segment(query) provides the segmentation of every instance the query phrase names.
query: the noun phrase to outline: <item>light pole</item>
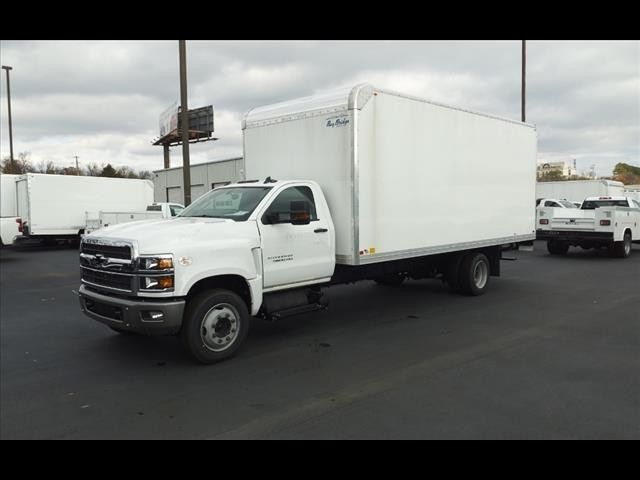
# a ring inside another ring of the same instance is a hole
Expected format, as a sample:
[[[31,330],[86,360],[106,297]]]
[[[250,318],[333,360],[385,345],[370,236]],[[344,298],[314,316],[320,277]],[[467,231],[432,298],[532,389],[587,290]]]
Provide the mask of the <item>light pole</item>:
[[[2,66],[2,69],[6,70],[7,88],[8,110],[9,139],[10,141],[10,160],[13,164],[14,158],[13,153],[12,130],[11,102],[10,91],[10,77],[9,72],[13,68],[10,66]]]
[[[522,95],[521,102],[521,114],[522,122],[525,122],[525,104],[526,82],[526,40],[522,40],[522,76],[521,97]]]

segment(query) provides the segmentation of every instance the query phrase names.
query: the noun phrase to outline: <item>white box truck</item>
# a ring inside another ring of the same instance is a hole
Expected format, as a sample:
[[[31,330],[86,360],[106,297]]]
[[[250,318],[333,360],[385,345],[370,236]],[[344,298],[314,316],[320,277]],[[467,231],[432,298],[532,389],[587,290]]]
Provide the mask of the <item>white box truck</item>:
[[[19,175],[7,174],[0,174],[0,247],[10,246],[15,238],[21,233],[21,219],[17,216],[16,197],[16,180]]]
[[[33,240],[76,240],[83,234],[86,223],[87,212],[103,210],[142,210],[153,201],[153,185],[151,180],[127,179],[99,177],[41,174],[28,174],[19,176],[16,182],[17,204],[17,215],[22,218],[23,231],[21,236],[16,239],[17,243]]]
[[[619,196],[624,195],[624,185],[622,182],[610,180],[577,180],[573,181],[536,182],[536,199],[549,198],[567,200],[571,202],[582,202],[585,198],[593,196]]]
[[[88,316],[118,331],[151,334],[180,334],[188,351],[199,362],[212,363],[233,356],[247,335],[251,316],[275,318],[325,307],[324,287],[370,279],[385,285],[399,285],[406,278],[439,278],[463,294],[480,295],[487,290],[490,276],[499,276],[501,251],[535,239],[535,214],[536,130],[530,125],[361,85],[351,88],[251,110],[242,121],[246,180],[209,191],[173,219],[107,227],[83,238],[80,253],[81,272],[80,307]]]

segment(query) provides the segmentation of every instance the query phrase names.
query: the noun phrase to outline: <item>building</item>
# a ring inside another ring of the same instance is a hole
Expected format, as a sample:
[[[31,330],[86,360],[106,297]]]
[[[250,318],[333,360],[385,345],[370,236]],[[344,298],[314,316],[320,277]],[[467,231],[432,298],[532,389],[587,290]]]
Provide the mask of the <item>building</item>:
[[[217,158],[205,163],[191,165],[191,197],[192,201],[215,187],[245,179],[244,178],[243,156],[236,155]],[[154,201],[159,202],[171,202],[184,203],[183,182],[183,168],[182,166],[154,171],[153,179],[154,187]]]
[[[555,172],[565,177],[577,176],[576,160],[575,159],[571,161],[552,161],[538,160],[537,171],[537,177],[540,178],[541,176]]]

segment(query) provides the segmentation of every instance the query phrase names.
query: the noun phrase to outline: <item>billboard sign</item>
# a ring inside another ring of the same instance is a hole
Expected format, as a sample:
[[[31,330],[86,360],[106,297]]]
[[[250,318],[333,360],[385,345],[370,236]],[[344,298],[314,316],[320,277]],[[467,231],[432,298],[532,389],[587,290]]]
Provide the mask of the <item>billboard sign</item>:
[[[160,116],[159,126],[160,128],[160,137],[163,137],[168,134],[178,129],[178,113],[179,109],[176,101],[171,106],[164,111]]]

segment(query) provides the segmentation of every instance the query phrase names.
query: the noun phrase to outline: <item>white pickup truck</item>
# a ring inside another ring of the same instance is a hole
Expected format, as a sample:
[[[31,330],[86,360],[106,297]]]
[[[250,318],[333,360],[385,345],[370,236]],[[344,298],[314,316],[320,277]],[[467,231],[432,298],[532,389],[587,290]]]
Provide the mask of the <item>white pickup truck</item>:
[[[326,308],[325,287],[371,279],[387,288],[400,285],[405,279],[437,278],[447,283],[453,291],[476,297],[487,290],[491,276],[499,276],[502,251],[531,243],[535,237],[535,210],[536,132],[534,126],[360,85],[348,90],[333,92],[254,109],[242,120],[245,170],[248,180],[211,190],[183,210],[179,216],[167,220],[134,222],[107,227],[83,237],[80,250],[81,284],[78,294],[83,313],[119,332],[180,335],[188,352],[199,362],[212,363],[232,356],[244,342],[252,316],[270,319]],[[509,202],[496,202],[497,198],[509,198]]]
[[[145,211],[136,212],[124,211],[120,212],[106,211],[102,211],[95,213],[87,212],[86,224],[84,233],[88,234],[102,228],[117,224],[144,220],[166,218],[170,218],[179,214],[184,208],[183,204],[174,203],[158,202],[147,206]]]
[[[640,203],[633,198],[621,196],[587,197],[583,202],[580,209],[572,209],[553,207],[537,207],[537,239],[546,240],[549,253],[553,255],[563,255],[567,253],[570,246],[579,246],[585,249],[607,247],[611,255],[622,258],[630,256],[632,251],[632,243],[640,243]]]

